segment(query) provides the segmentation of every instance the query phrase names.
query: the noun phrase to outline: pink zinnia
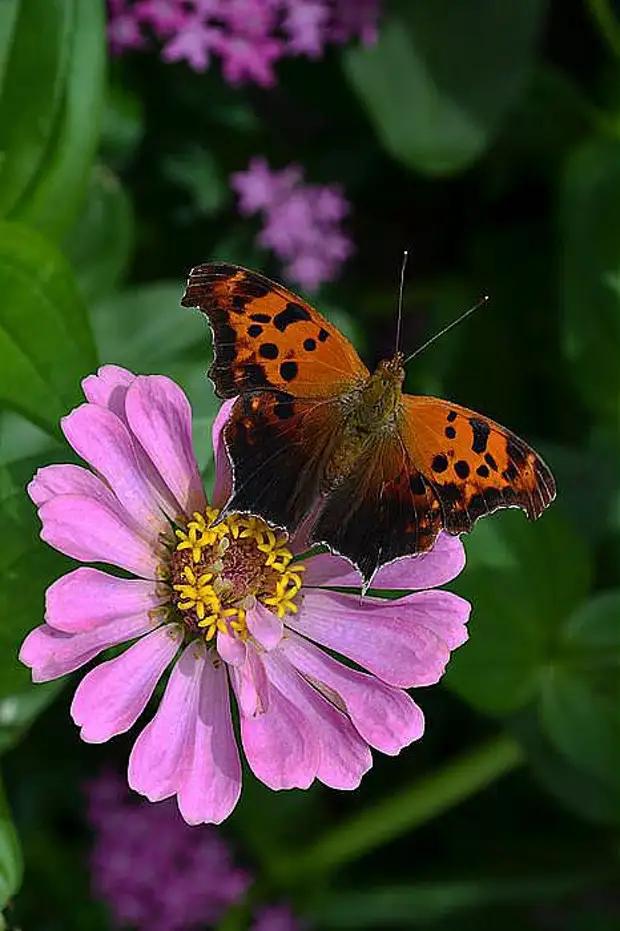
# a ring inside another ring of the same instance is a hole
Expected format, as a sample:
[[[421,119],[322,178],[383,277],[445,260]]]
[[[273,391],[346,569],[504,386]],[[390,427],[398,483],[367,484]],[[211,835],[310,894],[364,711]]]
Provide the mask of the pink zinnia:
[[[220,822],[232,812],[241,791],[241,763],[231,720],[230,687],[239,707],[241,740],[249,766],[260,780],[273,789],[306,788],[316,779],[334,788],[354,789],[371,765],[370,746],[392,755],[423,734],[423,713],[403,689],[435,683],[442,675],[451,651],[465,641],[469,604],[454,594],[434,589],[457,575],[465,560],[461,542],[443,535],[429,554],[383,566],[374,579],[375,586],[417,591],[394,600],[359,595],[360,576],[345,559],[324,553],[297,561],[301,541],[290,540],[258,518],[236,515],[214,523],[231,489],[231,470],[220,431],[233,402],[224,403],[212,430],[217,470],[212,506],[208,506],[192,447],[190,405],[180,388],[167,377],[137,376],[117,366],[105,366],[82,382],[87,401],[62,420],[66,439],[94,471],[75,465],[51,465],[38,471],[28,489],[42,519],[42,539],[80,562],[108,563],[135,577],[118,577],[90,567],[77,568],[54,583],[46,593],[46,622],[28,635],[19,654],[37,682],[51,680],[82,667],[107,648],[131,641],[127,650],[89,671],[77,688],[70,711],[85,741],[99,743],[128,730],[143,712],[163,674],[172,667],[160,707],[135,742],[129,761],[129,785],[153,801],[176,796],[182,816],[190,823]],[[367,672],[342,664],[322,647],[345,656]],[[330,590],[334,586],[358,588],[349,594]]]

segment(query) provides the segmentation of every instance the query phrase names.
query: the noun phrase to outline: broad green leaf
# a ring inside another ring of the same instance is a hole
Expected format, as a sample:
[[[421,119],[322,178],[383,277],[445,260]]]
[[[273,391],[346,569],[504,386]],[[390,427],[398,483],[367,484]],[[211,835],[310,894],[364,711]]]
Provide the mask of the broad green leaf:
[[[0,223],[0,290],[2,297],[0,308],[0,404],[14,409],[49,432],[55,433],[59,419],[79,399],[79,380],[96,366],[96,357],[85,309],[70,267],[62,256],[40,235],[16,223]]]
[[[436,880],[406,885],[394,885],[333,893],[317,906],[311,909],[311,916],[320,928],[352,928],[423,927],[476,909],[499,905],[514,905],[531,902],[536,904],[563,896],[579,888],[589,887],[594,878],[586,873],[558,874],[549,876],[527,875],[510,878],[495,876],[477,878]]]
[[[231,194],[222,169],[212,152],[203,148],[193,147],[167,157],[163,166],[163,171],[168,178],[186,192],[192,205],[182,208],[189,217],[202,216],[212,216],[218,213],[230,199]]]
[[[10,44],[0,100],[0,216],[6,216],[20,200],[33,180],[46,153],[61,106],[68,65],[75,11],[75,0],[22,0]]]
[[[48,149],[31,186],[22,200],[16,207],[12,216],[57,240],[68,230],[77,213],[86,188],[99,137],[105,82],[106,39],[105,34],[105,10],[103,0],[88,0],[88,3],[77,2],[71,40],[69,68],[60,111]],[[49,0],[42,1],[50,6]]]
[[[21,737],[24,732],[45,708],[50,704],[63,688],[64,680],[52,681],[54,682],[33,684],[21,691],[4,695],[0,699],[0,754],[11,748]]]
[[[0,909],[3,909],[19,889],[22,881],[23,865],[21,847],[18,835],[13,823],[3,787],[0,782]]]
[[[133,217],[130,203],[116,176],[103,166],[96,166],[92,172],[89,188],[78,217],[63,245],[63,250],[76,272],[76,277],[88,305],[103,298],[117,285],[129,261],[133,237]]]
[[[165,374],[177,381],[186,392],[192,405],[195,448],[200,469],[204,469],[211,458],[210,427],[220,404],[206,375],[211,356],[210,335],[204,319],[200,313],[181,308],[180,299],[183,292],[183,282],[156,282],[113,294],[93,307],[91,316],[100,358],[126,367],[139,374]]]
[[[493,520],[481,521],[467,542],[468,567],[454,585],[472,604],[469,641],[452,656],[445,683],[473,705],[487,713],[500,714],[522,707],[537,696],[545,673],[560,653],[560,630],[569,613],[586,594],[589,582],[588,556],[579,537],[557,512],[552,509],[533,525],[521,515],[511,512],[495,515]]]
[[[582,397],[600,417],[605,416],[617,427],[620,408],[620,291],[618,284],[620,269],[620,142],[599,137],[584,143],[572,152],[568,160],[560,188],[561,275],[560,282],[563,317],[563,340],[565,353],[571,364],[572,378]]]
[[[20,4],[20,0],[5,0],[0,6],[0,94],[1,94],[4,77],[5,72],[8,64],[11,45],[13,41],[18,18]]]
[[[509,109],[516,101],[533,64],[536,44],[544,18],[546,3],[541,0],[469,0],[466,16],[460,0],[401,0],[391,6],[382,24],[377,44],[371,47],[352,47],[345,52],[343,60],[348,81],[364,107],[384,147],[396,158],[411,168],[433,175],[460,171],[477,158],[491,143]]]
[[[555,747],[577,766],[620,790],[620,589],[597,594],[582,605],[568,620],[564,627],[558,659],[548,670],[543,682],[541,698],[541,721]]]

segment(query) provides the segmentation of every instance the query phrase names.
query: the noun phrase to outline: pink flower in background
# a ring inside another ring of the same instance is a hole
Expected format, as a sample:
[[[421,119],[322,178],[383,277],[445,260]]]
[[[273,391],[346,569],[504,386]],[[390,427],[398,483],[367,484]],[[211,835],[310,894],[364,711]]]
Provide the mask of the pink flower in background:
[[[249,931],[300,931],[304,927],[294,915],[290,908],[285,905],[272,905],[261,908],[257,913],[254,921]]]
[[[250,874],[234,865],[229,847],[214,827],[192,828],[183,821],[171,799],[154,806],[131,798],[124,781],[114,772],[104,772],[87,785],[88,817],[95,837],[90,862],[93,893],[108,906],[116,923],[130,926],[138,931],[186,931],[219,921],[228,908],[242,898],[251,883]]]
[[[239,211],[245,215],[260,214],[263,221],[263,227],[257,239],[260,246],[273,252],[283,263],[286,277],[308,291],[315,291],[324,283],[337,277],[341,266],[353,252],[353,242],[340,230],[340,224],[349,212],[349,205],[339,185],[322,186],[304,183],[303,169],[293,165],[281,170],[271,170],[264,158],[254,157],[245,171],[234,173],[229,180],[239,199]]]
[[[234,85],[249,81],[268,88],[275,84],[274,64],[281,57],[303,55],[315,59],[321,56],[328,44],[343,44],[356,38],[367,44],[376,40],[380,0],[108,0],[109,18],[108,32],[112,53],[117,54],[129,49],[145,47],[147,34],[163,43],[162,58],[166,61],[186,61],[194,70],[203,71],[208,67],[212,53],[220,58],[225,81]]]
[[[324,553],[298,561],[300,546],[259,519],[235,514],[215,523],[231,489],[231,469],[220,433],[233,401],[224,403],[213,427],[216,473],[212,507],[208,506],[193,451],[190,404],[176,383],[162,376],[137,376],[117,366],[105,366],[82,382],[87,401],[62,420],[62,429],[73,450],[91,466],[53,465],[39,470],[27,489],[39,511],[44,541],[79,562],[107,563],[131,575],[126,578],[83,565],[57,580],[46,592],[45,623],[27,635],[19,655],[36,682],[49,681],[81,668],[109,647],[129,643],[124,651],[86,672],[75,693],[70,711],[86,742],[101,743],[130,729],[145,710],[163,674],[171,670],[159,708],[136,740],[129,761],[129,785],[155,802],[175,795],[182,815],[188,823],[221,822],[235,808],[241,789],[241,764],[229,707],[231,689],[239,709],[241,743],[250,768],[270,789],[307,788],[316,779],[333,788],[355,789],[372,762],[370,747],[392,755],[423,734],[423,712],[403,689],[434,684],[442,676],[451,651],[465,641],[469,604],[456,595],[435,588],[454,578],[465,564],[461,540],[442,535],[430,554],[405,558],[380,569],[372,583],[378,588],[413,590],[395,600],[359,595],[361,578],[346,559]],[[331,652],[344,656],[362,670],[341,663]],[[354,588],[349,594],[333,591],[336,587]]]

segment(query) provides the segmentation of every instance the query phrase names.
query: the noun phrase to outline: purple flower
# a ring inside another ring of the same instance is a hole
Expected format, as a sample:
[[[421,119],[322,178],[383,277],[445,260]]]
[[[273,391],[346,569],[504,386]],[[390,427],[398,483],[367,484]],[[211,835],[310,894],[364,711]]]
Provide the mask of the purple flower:
[[[284,264],[285,276],[310,292],[317,290],[324,282],[333,280],[354,249],[353,242],[340,230],[339,225],[349,212],[349,206],[339,185],[320,186],[305,183],[302,168],[293,165],[279,171],[270,169],[265,159],[255,156],[246,171],[234,173],[229,181],[239,197],[239,210],[243,215],[260,214],[264,225],[258,237],[259,246],[274,252]]]
[[[392,755],[423,734],[423,713],[404,689],[433,684],[442,676],[451,651],[464,642],[470,605],[456,595],[435,588],[453,578],[464,566],[464,550],[458,538],[441,536],[431,553],[386,565],[375,575],[375,586],[415,591],[396,600],[337,593],[333,587],[361,587],[360,575],[345,558],[323,554],[298,562],[304,541],[287,538],[258,518],[236,515],[214,523],[232,488],[231,467],[220,434],[233,402],[224,403],[213,427],[216,473],[212,507],[208,506],[192,447],[190,404],[176,383],[162,376],[137,376],[117,366],[105,366],[82,382],[87,401],[62,420],[62,432],[93,471],[71,463],[39,469],[28,489],[42,522],[42,539],[79,562],[107,563],[131,575],[129,579],[83,565],[57,580],[46,592],[45,623],[27,635],[19,656],[37,682],[52,680],[82,667],[109,647],[130,643],[124,651],[87,672],[76,690],[70,711],[86,742],[101,743],[130,729],[144,711],[164,673],[172,666],[161,704],[134,744],[129,761],[129,785],[155,802],[173,796],[188,823],[221,822],[235,808],[241,789],[241,764],[230,711],[230,687],[239,707],[241,742],[250,768],[270,789],[307,788],[316,779],[333,788],[354,789],[372,764],[370,746]],[[333,650],[367,671],[350,668],[330,654]]]
[[[251,926],[250,931],[301,931],[303,925],[297,920],[289,907],[285,905],[272,905],[261,908],[255,916],[254,922]]]
[[[109,38],[113,53],[145,46],[145,33],[150,32],[163,42],[162,56],[165,61],[186,61],[194,70],[203,71],[208,67],[212,52],[220,57],[224,79],[233,86],[248,80],[266,88],[275,85],[274,63],[281,57],[300,55],[317,58],[322,55],[326,45],[332,43],[342,44],[356,37],[367,43],[376,39],[380,0],[109,0]]]
[[[249,874],[233,865],[229,848],[214,827],[190,828],[180,817],[172,800],[152,805],[130,798],[125,782],[115,773],[107,770],[87,785],[88,814],[95,838],[90,862],[93,892],[106,903],[117,923],[130,925],[141,931],[182,931],[217,922],[225,911],[245,894],[251,880]]]

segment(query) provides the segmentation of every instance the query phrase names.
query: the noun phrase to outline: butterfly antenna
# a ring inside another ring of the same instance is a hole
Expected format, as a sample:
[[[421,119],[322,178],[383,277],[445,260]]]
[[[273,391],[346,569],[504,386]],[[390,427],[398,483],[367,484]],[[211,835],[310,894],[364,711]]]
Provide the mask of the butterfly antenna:
[[[438,332],[424,343],[404,360],[404,365],[423,352],[427,348],[454,328],[483,306],[489,301],[489,295],[484,295],[480,300],[457,318]]]
[[[402,323],[403,296],[404,290],[404,279],[406,267],[408,259],[408,250],[404,250],[403,255],[400,272],[399,291],[397,318],[396,338],[395,341],[395,353],[399,351],[401,339]]]

